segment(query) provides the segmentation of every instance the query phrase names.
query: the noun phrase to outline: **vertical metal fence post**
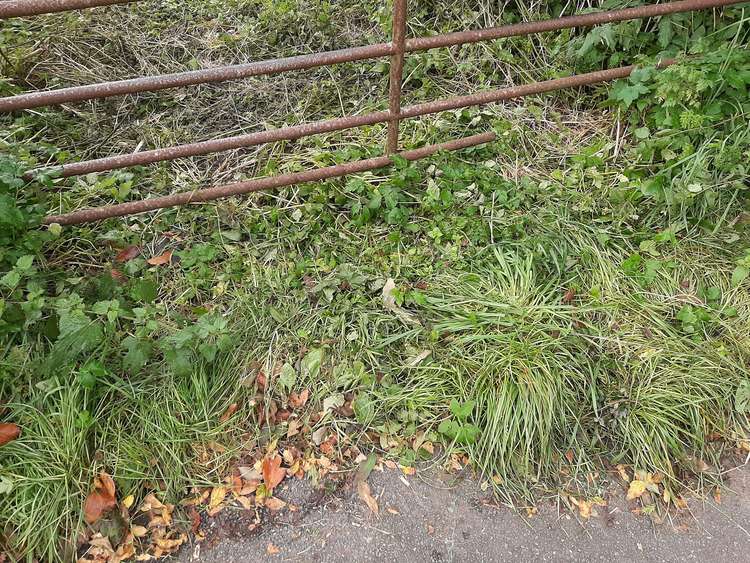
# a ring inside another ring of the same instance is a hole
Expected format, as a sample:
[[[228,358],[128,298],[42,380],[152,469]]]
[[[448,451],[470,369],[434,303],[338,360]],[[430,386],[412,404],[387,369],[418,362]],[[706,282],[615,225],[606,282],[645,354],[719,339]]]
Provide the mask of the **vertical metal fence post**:
[[[392,36],[392,44],[394,51],[390,62],[389,107],[390,117],[386,150],[386,154],[393,154],[398,151],[401,107],[401,95],[403,76],[406,33],[407,0],[394,0]]]

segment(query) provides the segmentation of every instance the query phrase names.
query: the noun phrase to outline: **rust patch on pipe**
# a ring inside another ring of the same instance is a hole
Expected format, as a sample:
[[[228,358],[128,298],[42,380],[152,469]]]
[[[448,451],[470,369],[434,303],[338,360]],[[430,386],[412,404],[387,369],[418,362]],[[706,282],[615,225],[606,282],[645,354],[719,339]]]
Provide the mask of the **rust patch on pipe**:
[[[116,205],[83,210],[63,215],[45,217],[44,224],[73,225],[146,212],[166,208],[189,204],[206,202],[222,198],[282,187],[297,184],[313,182],[386,167],[393,163],[391,157],[383,156],[324,168],[258,179],[210,188]],[[493,141],[497,136],[490,132],[398,153],[404,158],[411,161],[424,158],[443,150],[450,151],[471,147]]]
[[[66,11],[76,10],[134,2],[139,0],[6,0],[0,2],[0,19],[5,19],[13,17],[24,17]]]

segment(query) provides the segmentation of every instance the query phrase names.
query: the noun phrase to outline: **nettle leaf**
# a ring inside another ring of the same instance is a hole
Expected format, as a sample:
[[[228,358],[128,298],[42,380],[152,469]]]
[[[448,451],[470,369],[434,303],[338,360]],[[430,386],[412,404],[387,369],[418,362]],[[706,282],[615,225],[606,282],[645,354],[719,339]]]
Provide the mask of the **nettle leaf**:
[[[452,399],[450,405],[450,410],[454,415],[458,419],[463,421],[467,419],[471,414],[473,410],[475,403],[474,401],[468,401],[464,403],[459,403],[456,399]]]
[[[618,81],[612,89],[611,97],[615,100],[623,103],[627,107],[631,106],[635,101],[645,94],[649,94],[650,90],[646,85],[639,83],[629,83],[625,81]]]
[[[367,424],[374,418],[375,410],[373,402],[370,396],[366,393],[361,393],[355,400],[352,405],[357,421],[361,424]]]
[[[123,341],[123,347],[127,352],[123,359],[123,367],[129,371],[134,372],[140,369],[146,364],[150,357],[153,348],[149,342],[130,336]]]

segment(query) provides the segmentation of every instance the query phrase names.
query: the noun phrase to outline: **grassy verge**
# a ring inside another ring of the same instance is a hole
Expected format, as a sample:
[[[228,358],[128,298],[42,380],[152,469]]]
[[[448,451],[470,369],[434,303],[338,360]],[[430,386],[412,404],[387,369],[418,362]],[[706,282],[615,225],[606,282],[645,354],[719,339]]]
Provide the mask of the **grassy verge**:
[[[0,171],[0,418],[23,429],[20,438],[0,447],[0,545],[15,558],[70,559],[89,532],[81,508],[95,477],[104,470],[114,476],[119,495],[179,500],[193,488],[219,484],[236,461],[289,435],[291,410],[301,393],[311,393],[301,420],[303,450],[319,452],[324,434],[330,458],[350,459],[353,449],[413,464],[441,445],[445,460],[460,452],[510,500],[565,488],[595,493],[587,476],[617,463],[660,474],[675,494],[690,482],[717,483],[722,457],[747,441],[750,394],[750,238],[747,183],[749,65],[746,8],[738,8],[424,53],[408,59],[406,91],[411,102],[633,62],[643,66],[632,78],[613,85],[445,114],[408,123],[404,140],[408,148],[493,128],[500,138],[487,146],[344,179],[65,230],[37,227],[42,214],[376,155],[385,135],[382,126],[81,179],[22,182],[19,173],[35,164],[87,158],[226,135],[350,112],[381,109],[388,68],[383,62],[98,102],[3,117]],[[329,3],[240,1],[149,4],[5,23],[2,93],[242,61],[383,40],[389,12],[377,3],[333,8]],[[460,2],[443,11],[416,1],[410,26],[414,35],[558,15],[565,6],[509,7],[501,13],[478,3]],[[659,74],[650,65],[656,56],[683,54],[679,66]]]

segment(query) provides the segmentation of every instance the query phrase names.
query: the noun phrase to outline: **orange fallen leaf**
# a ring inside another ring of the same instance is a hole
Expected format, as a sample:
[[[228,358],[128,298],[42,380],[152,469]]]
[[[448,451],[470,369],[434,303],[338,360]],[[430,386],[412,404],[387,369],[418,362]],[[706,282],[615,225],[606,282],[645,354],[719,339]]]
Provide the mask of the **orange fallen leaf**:
[[[161,255],[153,257],[147,260],[147,264],[154,266],[162,265],[170,263],[172,258],[173,252],[172,250],[168,250]]]
[[[298,409],[305,406],[309,398],[310,392],[308,388],[297,394],[292,392],[289,397],[289,403],[293,408]]]
[[[357,493],[360,498],[376,516],[379,514],[379,508],[378,504],[376,500],[372,495],[371,490],[368,483],[363,480],[359,480],[357,484]]]
[[[137,246],[129,246],[118,253],[115,258],[116,262],[122,263],[127,262],[135,258],[140,255],[141,251],[141,247]]]
[[[94,481],[94,487],[85,500],[83,509],[85,521],[89,524],[93,524],[97,521],[105,514],[116,507],[115,492],[115,484],[111,477],[105,473],[101,473]]]
[[[237,500],[242,507],[246,510],[252,510],[256,507],[252,499],[248,497],[244,496],[237,496],[235,500]]]
[[[286,471],[281,466],[282,458],[275,454],[264,459],[262,465],[262,470],[263,480],[268,491],[271,491],[283,481],[286,476]]]
[[[268,555],[276,555],[280,553],[280,549],[271,543],[269,543],[266,550]]]
[[[0,447],[16,439],[20,436],[21,429],[18,425],[11,423],[0,423]]]
[[[280,499],[273,497],[265,499],[265,506],[273,512],[277,512],[281,510],[288,504]]]

